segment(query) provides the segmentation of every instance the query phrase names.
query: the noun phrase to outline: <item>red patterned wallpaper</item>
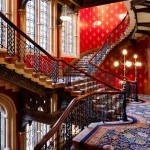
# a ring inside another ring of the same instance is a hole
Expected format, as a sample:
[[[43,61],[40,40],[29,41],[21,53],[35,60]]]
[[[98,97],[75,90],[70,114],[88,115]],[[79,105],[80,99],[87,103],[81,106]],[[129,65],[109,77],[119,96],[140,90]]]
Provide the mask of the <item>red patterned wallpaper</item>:
[[[107,37],[111,32],[120,22],[125,15],[127,11],[126,7],[125,6],[122,2],[117,2],[119,3],[114,3],[106,5],[99,6],[81,9],[79,12],[80,16],[80,53],[82,53],[86,51],[87,50],[93,49],[102,46],[104,42]]]
[[[142,66],[137,68],[138,80],[138,93],[143,94],[144,94],[146,89],[146,85],[148,81],[148,77],[147,62],[147,57],[146,50],[148,47],[149,43],[149,39],[148,37],[144,37],[146,38],[138,39],[136,45],[134,45],[130,43],[126,46],[122,48],[111,51],[105,60],[102,65],[102,68],[117,75],[118,76],[123,77],[123,65],[121,65],[116,68],[115,68],[113,63],[118,59],[123,62],[123,58],[122,51],[125,47],[126,48],[128,52],[126,58],[126,60],[128,60],[132,62],[134,62],[134,60],[133,56],[135,53],[139,55],[138,56],[137,61],[138,61],[142,62]],[[126,76],[128,80],[130,80],[134,81],[135,76],[135,72],[134,65],[129,68],[126,67]]]

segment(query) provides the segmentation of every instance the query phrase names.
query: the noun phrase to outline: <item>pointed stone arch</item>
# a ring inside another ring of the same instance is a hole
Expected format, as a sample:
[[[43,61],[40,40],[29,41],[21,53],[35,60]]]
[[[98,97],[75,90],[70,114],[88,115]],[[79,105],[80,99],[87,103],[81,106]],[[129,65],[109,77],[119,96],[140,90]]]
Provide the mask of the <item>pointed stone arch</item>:
[[[17,137],[16,132],[16,113],[17,113],[15,105],[12,99],[6,95],[1,93],[0,94],[0,107],[3,112],[3,122],[4,126],[3,124],[4,130],[3,128],[4,133],[3,131],[4,137],[4,143],[3,147],[4,145],[4,150],[14,150],[18,149],[16,147],[16,135]]]

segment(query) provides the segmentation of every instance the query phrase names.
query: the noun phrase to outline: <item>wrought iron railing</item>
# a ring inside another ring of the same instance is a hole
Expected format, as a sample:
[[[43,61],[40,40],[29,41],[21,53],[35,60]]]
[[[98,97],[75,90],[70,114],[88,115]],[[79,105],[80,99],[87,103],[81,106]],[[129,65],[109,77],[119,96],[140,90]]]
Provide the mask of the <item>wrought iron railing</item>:
[[[130,17],[129,19],[129,13],[127,13],[123,20],[118,24],[118,25],[111,33],[107,38],[104,44],[103,45],[97,53],[96,52],[88,62],[87,60],[88,66],[88,73],[91,74],[101,81],[102,81],[105,83],[110,85],[111,86],[116,88],[117,89],[122,89],[124,81],[124,79],[110,72],[105,70],[100,67],[101,63],[103,62],[107,55],[113,47],[121,41],[126,35],[128,29]],[[130,84],[130,92],[128,87],[127,91],[127,97],[133,99],[137,99],[137,94],[136,89],[137,91],[137,86],[136,82],[132,81],[128,81],[124,84],[126,84],[125,88],[126,86],[127,88],[127,84]],[[134,34],[135,28],[137,27],[135,27],[132,32],[134,32],[128,35],[130,35]],[[118,34],[117,36],[115,35]]]
[[[62,60],[58,60],[54,58],[47,52],[30,38],[23,32],[18,28],[11,22],[0,12],[0,27],[1,35],[0,48],[7,49],[7,57],[15,57],[18,62],[24,62],[26,68],[33,68],[35,74],[40,74],[45,75],[51,78],[54,84],[63,82],[68,86],[70,86],[74,80],[84,74],[84,78],[93,82],[91,82],[93,89],[87,89],[87,92],[98,90],[96,85],[101,83],[105,90],[120,90],[110,85],[110,83],[112,80],[111,78],[107,78],[110,82],[106,82],[100,79],[93,76],[93,75],[83,71],[69,64]],[[36,147],[35,149],[38,149],[40,147],[44,149],[49,149],[55,145],[59,148],[63,146],[67,149],[71,144],[72,137],[73,137],[71,129],[72,129],[72,125],[78,125],[79,129],[83,128],[83,127],[88,125],[91,120],[96,118],[102,120],[104,123],[108,118],[106,114],[108,111],[110,109],[114,107],[112,104],[117,104],[112,101],[114,94],[116,94],[119,96],[115,96],[119,103],[116,107],[119,106],[118,111],[118,115],[119,113],[121,119],[126,120],[126,106],[125,104],[126,96],[124,92],[112,92],[114,93],[106,92],[100,93],[92,93],[84,96],[79,99],[78,98],[74,100],[70,104],[64,112],[62,116],[54,126],[51,131],[46,134],[42,140]],[[105,106],[101,107],[105,110],[98,114],[96,117],[96,113],[94,114],[94,109],[88,109],[97,103]],[[60,127],[65,125],[65,131],[59,132],[61,129]],[[50,141],[48,146],[46,143],[50,138],[57,140]],[[75,114],[75,112],[86,117],[81,120],[82,116],[78,117],[78,114]],[[72,68],[80,73],[78,75],[77,72],[72,74]],[[95,97],[98,98],[95,103],[92,101]],[[103,100],[101,100],[104,95],[104,98],[106,94],[106,98]],[[108,104],[104,105],[105,100]],[[121,103],[121,97],[124,98]],[[62,70],[59,68],[66,68]],[[108,110],[108,105],[110,107]],[[61,141],[63,141],[61,145]],[[70,121],[73,120],[74,122]],[[74,113],[74,115],[71,114]],[[63,139],[62,137],[63,134]]]
[[[106,57],[108,53],[109,53],[113,46],[114,46],[120,41],[125,37],[125,35],[127,32],[129,24],[129,15],[128,12],[124,18],[111,33],[107,38],[105,42],[102,47],[101,47],[99,51],[97,51],[89,61],[90,74],[94,72],[95,68],[93,64],[95,64],[95,66],[100,66],[100,65]]]
[[[120,120],[126,121],[127,118],[126,113],[126,109],[127,108],[123,107],[126,102],[126,94],[123,92],[119,92],[115,91],[113,92],[103,92],[89,93],[85,95],[78,98],[73,99],[64,112],[55,124],[51,129],[35,147],[34,150],[40,150],[38,149],[46,150],[59,149],[57,150],[64,149],[71,149],[72,143],[72,138],[75,136],[85,128],[92,122],[95,120],[105,122],[105,121]]]
[[[6,49],[7,51],[7,57],[15,57],[17,61],[17,63],[22,62],[20,63],[24,62],[25,64],[25,68],[33,68],[33,73],[36,74],[40,75],[44,75],[50,78],[54,84],[62,82],[68,86],[70,86],[72,81],[74,81],[76,78],[81,77],[81,73],[82,74],[89,79],[89,78],[94,81],[94,80],[97,82],[93,82],[93,86],[94,86],[98,83],[99,83],[103,84],[104,83],[97,80],[99,79],[96,79],[91,75],[83,71],[78,69],[78,68],[71,65],[62,60],[59,60],[54,58],[46,51],[29,37],[23,32],[18,28],[7,18],[0,11],[0,27],[1,35],[0,48]],[[106,84],[105,83],[106,88],[112,89],[116,89],[112,87]],[[77,72],[78,70],[78,74],[76,73],[73,74],[72,72],[73,68]],[[64,68],[62,72],[60,68]]]

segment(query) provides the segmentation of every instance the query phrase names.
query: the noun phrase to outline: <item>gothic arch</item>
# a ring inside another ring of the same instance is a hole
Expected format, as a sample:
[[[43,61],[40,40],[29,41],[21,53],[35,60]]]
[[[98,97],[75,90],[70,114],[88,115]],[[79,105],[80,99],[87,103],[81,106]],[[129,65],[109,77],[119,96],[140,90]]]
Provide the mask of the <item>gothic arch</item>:
[[[4,111],[2,112],[6,113],[4,115],[5,131],[4,129],[5,134],[4,132],[5,139],[5,143],[4,147],[5,146],[4,150],[16,150],[16,113],[17,113],[15,105],[11,98],[7,96],[4,94],[0,93],[0,105],[3,109]]]

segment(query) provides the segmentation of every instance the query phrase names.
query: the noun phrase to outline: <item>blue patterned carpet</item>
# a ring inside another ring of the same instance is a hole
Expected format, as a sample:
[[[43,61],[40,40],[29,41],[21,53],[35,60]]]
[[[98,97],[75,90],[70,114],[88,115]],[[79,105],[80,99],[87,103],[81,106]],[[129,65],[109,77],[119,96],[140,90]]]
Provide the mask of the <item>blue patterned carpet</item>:
[[[84,141],[84,149],[87,150],[93,149],[94,150],[98,149],[109,150],[150,150],[150,100],[145,99],[144,102],[140,103],[128,103],[127,108],[127,112],[128,118],[130,118],[133,120],[132,123],[111,125],[103,126],[99,125],[95,127],[94,131],[90,137]]]

